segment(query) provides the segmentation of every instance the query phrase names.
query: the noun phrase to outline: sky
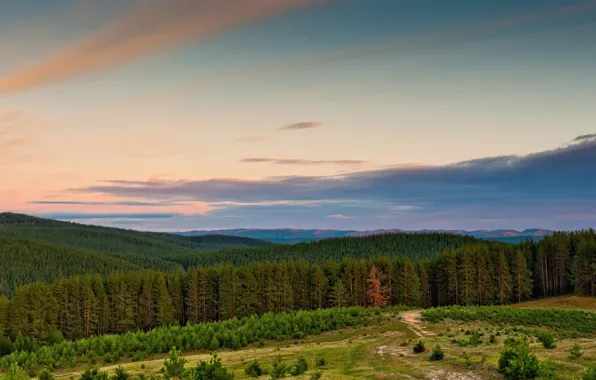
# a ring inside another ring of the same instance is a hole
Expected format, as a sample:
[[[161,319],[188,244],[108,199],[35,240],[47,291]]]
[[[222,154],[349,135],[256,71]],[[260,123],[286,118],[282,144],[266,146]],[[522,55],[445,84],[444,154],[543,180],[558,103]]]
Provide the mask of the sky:
[[[596,1],[576,0],[475,1],[467,0],[120,0],[30,0],[0,2],[0,210],[93,224],[156,231],[235,228],[406,229],[578,229],[596,226]]]

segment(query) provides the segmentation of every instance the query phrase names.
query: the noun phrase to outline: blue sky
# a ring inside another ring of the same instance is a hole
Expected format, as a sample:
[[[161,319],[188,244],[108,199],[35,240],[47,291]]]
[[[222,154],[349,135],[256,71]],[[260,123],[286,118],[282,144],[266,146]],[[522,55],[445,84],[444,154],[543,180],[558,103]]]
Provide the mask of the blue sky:
[[[0,14],[0,146],[4,158],[0,164],[0,209],[134,228],[173,230],[202,228],[277,227],[370,229],[375,228],[579,228],[595,226],[594,145],[591,137],[574,142],[575,137],[594,133],[596,94],[596,1],[499,1],[291,0],[281,3],[268,0],[174,1],[34,0],[3,5]]]

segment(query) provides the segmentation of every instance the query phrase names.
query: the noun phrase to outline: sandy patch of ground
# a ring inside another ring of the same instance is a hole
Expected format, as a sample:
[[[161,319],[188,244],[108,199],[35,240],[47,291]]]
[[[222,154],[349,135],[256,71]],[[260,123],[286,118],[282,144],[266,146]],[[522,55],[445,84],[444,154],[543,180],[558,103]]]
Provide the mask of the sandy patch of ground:
[[[425,376],[430,380],[481,380],[484,378],[477,374],[469,372],[460,372],[450,371],[442,369],[436,370],[431,370],[425,373]]]
[[[425,330],[423,326],[420,323],[421,315],[421,311],[417,310],[412,311],[408,311],[399,313],[403,320],[408,326],[418,337],[430,336],[437,335],[433,332]]]

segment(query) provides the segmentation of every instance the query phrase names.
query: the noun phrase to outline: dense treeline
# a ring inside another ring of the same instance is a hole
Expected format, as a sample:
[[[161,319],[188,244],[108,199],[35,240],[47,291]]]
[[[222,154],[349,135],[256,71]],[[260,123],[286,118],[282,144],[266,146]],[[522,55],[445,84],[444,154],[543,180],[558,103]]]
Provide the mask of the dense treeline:
[[[9,297],[14,295],[15,289],[19,286],[36,282],[42,282],[49,283],[59,278],[76,275],[91,274],[98,274],[105,275],[118,271],[132,271],[144,269],[152,269],[166,271],[173,271],[182,267],[178,264],[136,254],[126,254],[118,252],[100,252],[90,251],[63,246],[38,242],[24,239],[12,239],[0,237],[0,294]]]
[[[58,332],[69,340],[108,333],[122,333],[168,325],[215,321],[266,313],[334,307],[402,305],[427,307],[435,305],[496,305],[522,301],[534,297],[557,295],[574,290],[584,294],[594,294],[595,247],[596,233],[591,230],[576,233],[558,233],[537,244],[529,242],[515,246],[494,242],[480,242],[445,252],[435,259],[416,262],[407,257],[379,256],[367,259],[346,258],[340,261],[328,261],[321,264],[312,264],[305,260],[260,263],[237,267],[230,265],[207,266],[172,272],[138,271],[99,276],[60,278],[50,285],[34,284],[20,288],[12,299],[0,301],[0,332],[14,341],[22,335],[40,340],[50,339]]]
[[[147,332],[138,331],[120,335],[109,335],[73,341],[63,341],[57,338],[47,344],[22,338],[14,344],[14,352],[0,358],[0,368],[6,369],[15,363],[33,374],[43,368],[53,370],[83,362],[95,364],[99,359],[106,363],[116,362],[124,357],[131,357],[135,360],[140,360],[149,355],[166,353],[174,346],[184,351],[205,350],[213,351],[222,348],[238,349],[252,343],[264,340],[303,339],[306,335],[370,323],[377,309],[351,308],[338,308],[325,310],[308,311],[296,311],[288,313],[270,313],[259,316],[252,316],[220,322],[158,328]],[[395,311],[408,309],[403,307],[387,309]]]
[[[509,324],[516,325],[537,326],[561,329],[564,330],[573,330],[584,333],[592,333],[596,332],[596,313],[578,310],[544,309],[506,308],[490,306],[478,306],[472,307],[451,306],[428,309],[422,313],[424,319],[432,323],[436,323],[446,319],[468,322],[475,321],[486,321],[494,324],[505,325]]]
[[[381,257],[373,260],[360,260],[346,259],[339,263],[331,262],[322,265],[310,264],[306,261],[275,263],[262,263],[238,268],[230,265],[195,268],[173,273],[153,271],[140,271],[112,274],[105,277],[88,275],[57,279],[49,286],[38,282],[19,288],[12,299],[0,301],[0,332],[14,342],[21,336],[42,340],[54,339],[57,333],[69,339],[74,339],[110,333],[122,333],[138,330],[147,330],[168,325],[216,321],[271,312],[288,312],[294,310],[308,310],[331,307],[358,306],[417,305],[421,302],[418,270],[425,270],[409,259]]]
[[[181,268],[180,264],[165,260],[165,256],[184,252],[193,254],[199,251],[237,247],[268,246],[268,242],[248,238],[213,235],[187,237],[161,233],[150,233],[85,225],[38,218],[18,214],[0,213],[0,295],[11,297],[18,286],[39,281],[47,283],[64,276],[89,274],[106,274],[116,271],[130,271],[144,269],[171,271]]]
[[[255,249],[229,249],[217,252],[187,253],[168,256],[167,260],[173,261],[188,267],[222,264],[243,265],[260,262],[269,261],[277,262],[303,259],[312,263],[322,263],[329,260],[338,261],[348,257],[360,259],[382,255],[406,257],[413,259],[431,259],[436,257],[443,251],[447,249],[453,249],[479,241],[473,237],[467,236],[442,233],[402,233],[398,234],[383,234],[358,238],[350,237],[332,238],[319,241],[292,245],[276,245]]]

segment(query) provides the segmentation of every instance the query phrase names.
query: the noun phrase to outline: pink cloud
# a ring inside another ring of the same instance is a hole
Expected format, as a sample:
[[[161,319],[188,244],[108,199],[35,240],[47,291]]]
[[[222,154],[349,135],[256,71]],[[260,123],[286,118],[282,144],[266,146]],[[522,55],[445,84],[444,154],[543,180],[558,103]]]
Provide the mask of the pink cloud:
[[[118,66],[145,56],[178,47],[193,42],[200,41],[237,27],[254,22],[275,14],[312,4],[320,0],[227,0],[207,1],[185,0],[157,0],[153,6],[144,6],[120,17],[114,22],[81,42],[51,55],[44,60],[0,80],[0,95],[22,91],[55,82],[67,80],[86,74]]]

